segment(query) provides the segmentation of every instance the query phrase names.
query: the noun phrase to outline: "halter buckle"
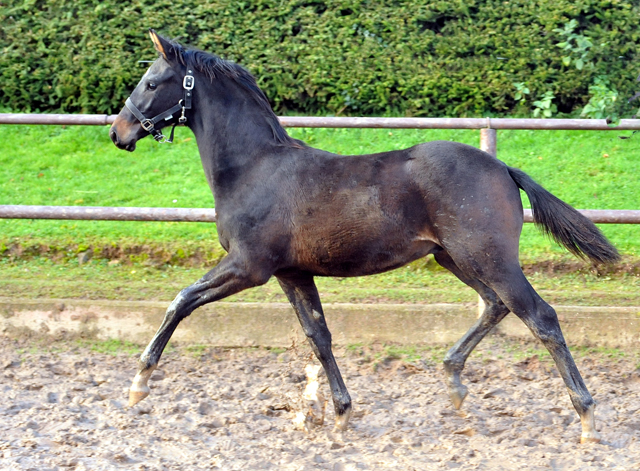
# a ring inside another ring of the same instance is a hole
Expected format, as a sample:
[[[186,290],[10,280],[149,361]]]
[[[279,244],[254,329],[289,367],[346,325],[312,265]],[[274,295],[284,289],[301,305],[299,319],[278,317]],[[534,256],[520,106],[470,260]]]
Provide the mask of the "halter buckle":
[[[183,88],[186,90],[193,90],[195,81],[193,76],[191,75],[185,75],[183,79]]]
[[[141,125],[144,130],[148,132],[150,132],[153,130],[155,125],[154,124],[150,119],[146,119],[142,121],[141,120]]]

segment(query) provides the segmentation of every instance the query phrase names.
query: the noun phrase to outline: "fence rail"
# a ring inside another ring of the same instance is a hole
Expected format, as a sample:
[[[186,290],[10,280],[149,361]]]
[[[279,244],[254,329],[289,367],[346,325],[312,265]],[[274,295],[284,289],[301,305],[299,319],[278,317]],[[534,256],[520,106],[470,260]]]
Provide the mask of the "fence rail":
[[[97,220],[120,221],[162,221],[185,222],[216,222],[217,215],[214,208],[169,208],[147,207],[99,207],[63,206],[12,205],[0,205],[0,218],[7,219],[42,219],[65,220]],[[604,224],[640,224],[640,210],[578,210],[593,222]],[[524,222],[530,223],[534,220],[530,209],[524,209]]]
[[[509,118],[410,118],[348,117],[290,117],[284,116],[278,118],[284,127],[329,128],[373,128],[396,129],[464,129],[529,130],[598,130],[607,131],[640,130],[640,119],[624,119],[616,126],[610,126],[605,119],[531,119]],[[34,114],[0,113],[0,124],[69,125],[105,125],[112,124],[117,115],[83,114],[72,115],[66,114]]]
[[[150,207],[100,207],[78,206],[49,206],[27,205],[0,205],[0,218],[7,219],[44,219],[67,220],[98,220],[121,221],[162,221],[185,222],[216,222],[216,212],[214,208],[172,208]]]
[[[278,117],[283,127],[330,128],[372,128],[395,129],[480,129],[480,148],[496,157],[497,137],[496,130],[588,130],[611,131],[640,131],[640,120],[632,119],[621,120],[617,126],[610,126],[606,120],[576,119],[529,119],[507,118],[375,118],[353,117]],[[0,205],[0,218],[11,219],[102,220],[135,221],[172,221],[195,222],[216,222],[215,208],[152,208],[130,207],[95,207]],[[0,113],[0,124],[32,125],[110,125],[115,119],[117,115],[75,114],[30,114]],[[640,224],[640,210],[579,210],[595,223],[610,224]],[[524,209],[524,222],[533,222],[531,210]]]

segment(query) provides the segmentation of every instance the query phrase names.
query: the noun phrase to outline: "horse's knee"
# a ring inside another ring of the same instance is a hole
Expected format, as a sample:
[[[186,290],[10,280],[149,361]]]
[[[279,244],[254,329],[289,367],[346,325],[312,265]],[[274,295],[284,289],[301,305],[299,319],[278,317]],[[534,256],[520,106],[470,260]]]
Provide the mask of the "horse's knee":
[[[484,289],[478,292],[487,307],[502,304],[502,302],[494,290],[483,285]]]

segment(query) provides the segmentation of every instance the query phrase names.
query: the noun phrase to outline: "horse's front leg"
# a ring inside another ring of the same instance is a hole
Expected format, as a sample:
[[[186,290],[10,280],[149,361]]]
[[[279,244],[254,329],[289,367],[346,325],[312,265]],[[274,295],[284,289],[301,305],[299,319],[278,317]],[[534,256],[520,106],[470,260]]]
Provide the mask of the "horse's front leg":
[[[265,283],[270,278],[270,273],[258,270],[249,270],[250,264],[241,258],[230,254],[226,257],[213,269],[198,281],[181,291],[167,309],[163,322],[155,335],[142,354],[139,360],[139,368],[130,389],[129,400],[129,407],[134,405],[149,395],[150,390],[147,384],[150,376],[156,368],[163,351],[180,321],[187,317],[197,308],[208,303],[227,297],[245,289]]]
[[[282,288],[292,305],[304,331],[315,354],[321,363],[327,375],[333,399],[336,418],[334,431],[341,431],[346,430],[352,409],[351,399],[343,380],[331,349],[331,335],[326,324],[318,293],[312,276],[307,274],[283,275],[277,274],[276,276]]]

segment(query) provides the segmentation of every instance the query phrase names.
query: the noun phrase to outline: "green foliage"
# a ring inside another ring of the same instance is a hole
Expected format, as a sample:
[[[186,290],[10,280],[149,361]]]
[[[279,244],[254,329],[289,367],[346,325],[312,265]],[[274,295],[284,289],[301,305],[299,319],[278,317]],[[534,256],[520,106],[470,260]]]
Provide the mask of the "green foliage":
[[[546,91],[539,100],[533,102],[534,109],[533,112],[533,116],[536,118],[540,117],[545,118],[551,118],[557,111],[557,106],[552,103],[555,98],[554,93],[550,91]]]
[[[630,0],[560,0],[553,2],[542,0],[470,0],[432,1],[300,0],[206,1],[134,0],[128,3],[111,0],[8,0],[0,4],[0,107],[19,111],[115,113],[145,70],[138,62],[156,57],[146,32],[149,26],[168,36],[235,61],[252,71],[279,113],[392,114],[423,116],[464,116],[534,111],[531,107],[522,111],[512,84],[526,82],[533,97],[549,91],[555,95],[558,112],[565,113],[581,110],[588,100],[588,89],[596,76],[606,76],[621,96],[631,96],[637,70],[640,29],[636,28],[640,5]],[[557,46],[564,43],[562,55]]]
[[[605,77],[596,77],[594,84],[589,87],[590,100],[581,112],[581,116],[596,119],[604,119],[608,118],[615,122],[618,118],[615,107],[617,103],[618,91],[610,89],[609,80]]]
[[[568,67],[572,61],[578,70],[582,70],[585,64],[593,68],[594,64],[589,59],[590,50],[593,45],[592,41],[587,37],[581,34],[576,34],[574,31],[579,23],[573,19],[565,25],[564,28],[557,28],[553,31],[564,37],[565,41],[558,43],[557,46],[563,49],[566,55],[562,57],[562,63]]]
[[[521,82],[519,83],[515,83],[513,84],[515,87],[517,91],[514,97],[515,100],[518,101],[525,100],[525,95],[531,94],[530,93],[530,89],[527,87],[525,82]]]

